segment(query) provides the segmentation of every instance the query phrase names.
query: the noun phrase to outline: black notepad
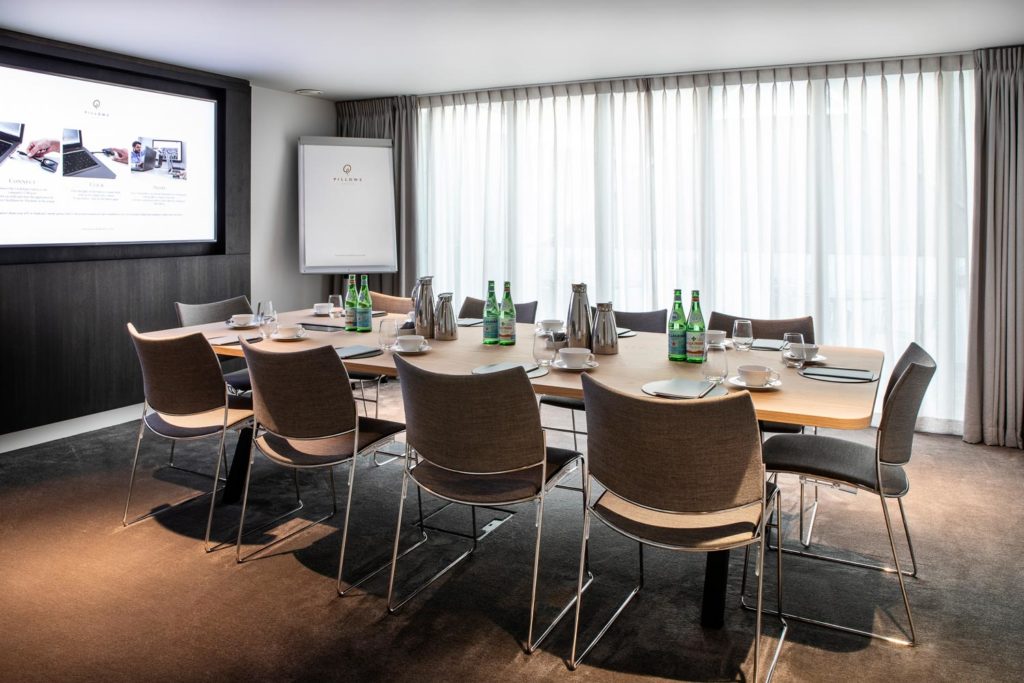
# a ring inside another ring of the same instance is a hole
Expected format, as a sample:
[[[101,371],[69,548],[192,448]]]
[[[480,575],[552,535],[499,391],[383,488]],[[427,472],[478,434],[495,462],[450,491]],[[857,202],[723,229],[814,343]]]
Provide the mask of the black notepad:
[[[752,346],[753,349],[758,350],[763,350],[780,351],[785,347],[786,343],[785,341],[777,339],[754,339]]]
[[[871,370],[861,369],[817,366],[815,367],[807,367],[799,371],[799,374],[805,377],[818,380],[844,383],[863,383],[877,381],[878,375]]]
[[[364,345],[353,345],[351,346],[336,348],[336,351],[340,359],[352,359],[372,357],[383,354],[381,348]]]

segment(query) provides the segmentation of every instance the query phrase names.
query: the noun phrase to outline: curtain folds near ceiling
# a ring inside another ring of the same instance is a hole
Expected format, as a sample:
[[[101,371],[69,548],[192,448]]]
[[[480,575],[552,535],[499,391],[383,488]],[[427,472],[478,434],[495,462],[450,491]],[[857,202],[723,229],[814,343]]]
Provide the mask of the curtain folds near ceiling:
[[[969,341],[964,432],[964,441],[1024,448],[1024,46],[977,51],[976,147],[974,225],[969,327],[964,331]]]
[[[338,117],[338,137],[391,139],[393,144],[396,204],[396,220],[399,272],[394,275],[387,274],[371,276],[370,283],[373,290],[388,294],[408,296],[415,281],[416,273],[415,249],[416,231],[415,187],[418,113],[416,96],[401,96],[367,100],[336,102]],[[328,276],[328,293],[343,292],[343,275]]]
[[[817,335],[825,344],[883,348],[890,366],[910,341],[917,341],[937,358],[939,369],[922,411],[924,429],[960,433],[963,414],[973,149],[973,55],[967,55],[583,83],[419,98],[419,268],[435,276],[435,289],[455,291],[457,298],[483,295],[487,279],[511,280],[515,300],[539,300],[539,318],[564,316],[572,282],[588,282],[591,302],[612,301],[618,310],[648,310],[670,306],[673,288],[701,290],[703,309],[767,319],[814,314]]]

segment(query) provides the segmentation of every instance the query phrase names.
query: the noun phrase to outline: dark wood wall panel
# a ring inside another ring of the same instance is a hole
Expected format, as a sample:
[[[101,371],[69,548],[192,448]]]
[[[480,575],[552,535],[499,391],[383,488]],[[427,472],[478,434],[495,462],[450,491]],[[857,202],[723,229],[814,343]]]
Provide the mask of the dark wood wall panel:
[[[150,258],[120,258],[120,254],[107,260],[75,260],[61,256],[53,262],[0,264],[0,377],[3,387],[0,409],[0,434],[7,433],[141,402],[143,396],[139,366],[125,326],[130,321],[143,331],[177,326],[173,301],[197,303],[250,293],[250,202],[251,88],[244,81],[0,30],[0,47],[15,49],[24,54],[68,60],[145,75],[200,84],[221,90],[223,189],[219,208],[222,212],[223,254]]]

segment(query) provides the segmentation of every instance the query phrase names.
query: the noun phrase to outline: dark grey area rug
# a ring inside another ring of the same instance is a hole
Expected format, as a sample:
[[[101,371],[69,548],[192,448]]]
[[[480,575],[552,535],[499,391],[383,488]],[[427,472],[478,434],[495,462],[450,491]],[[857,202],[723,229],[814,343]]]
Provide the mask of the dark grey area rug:
[[[318,680],[483,681],[542,680],[745,680],[752,669],[754,616],[738,606],[742,553],[733,552],[726,624],[720,631],[699,626],[704,555],[648,550],[645,588],[576,672],[565,668],[572,632],[569,619],[531,656],[521,650],[527,624],[535,510],[530,504],[483,541],[474,557],[393,615],[386,614],[386,572],[342,599],[335,592],[341,515],[244,564],[236,565],[233,545],[207,555],[202,548],[207,499],[124,529],[120,524],[138,422],[0,455],[0,681]],[[1019,680],[1024,674],[1024,601],[1021,584],[1024,454],[1014,450],[965,445],[955,437],[917,435],[907,504],[921,575],[907,582],[920,645],[906,648],[792,622],[776,680]],[[786,557],[784,576],[786,608],[898,635],[906,619],[895,576]],[[401,480],[400,461],[378,468],[365,458],[358,466],[345,576],[352,579],[389,558]],[[547,500],[540,589],[541,622],[574,590],[581,529],[580,495],[560,489]],[[886,558],[889,551],[877,498],[827,491],[815,530],[816,546],[852,557]],[[597,524],[591,539],[595,583],[584,599],[583,638],[589,638],[634,584],[636,545]],[[168,443],[147,436],[132,511],[139,513],[208,486],[203,478],[157,468],[168,456]],[[290,473],[261,459],[254,473],[251,501],[253,523],[287,510],[295,496]],[[430,575],[462,551],[462,541],[438,535],[399,564],[399,587]],[[288,528],[327,509],[329,489],[323,476],[306,473],[300,479],[308,506]],[[175,462],[212,472],[214,441],[179,446]],[[795,543],[797,501],[795,480],[783,486],[787,542]],[[229,543],[240,504],[218,507],[214,537]],[[381,417],[402,418],[398,386],[386,385]],[[460,529],[470,524],[467,509],[448,509],[436,521]],[[767,617],[764,664],[775,645],[777,622]],[[775,574],[769,553],[765,600],[774,601]],[[545,423],[568,424],[566,412],[545,409]],[[700,447],[700,425],[683,428],[687,443]],[[551,434],[552,445],[572,445],[570,436]],[[346,470],[338,471],[339,496],[343,499]],[[840,435],[872,442],[871,432]],[[406,524],[404,542],[413,542],[416,529]],[[437,499],[423,498],[428,512],[441,506]]]

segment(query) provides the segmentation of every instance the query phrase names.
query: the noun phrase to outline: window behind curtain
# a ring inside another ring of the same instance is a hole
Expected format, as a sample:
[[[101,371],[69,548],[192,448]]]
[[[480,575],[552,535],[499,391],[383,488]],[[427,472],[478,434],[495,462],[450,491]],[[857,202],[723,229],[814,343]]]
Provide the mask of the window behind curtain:
[[[927,429],[959,432],[962,413],[968,264],[974,87],[970,56],[959,56],[644,79],[483,92],[419,99],[419,261],[422,273],[435,275],[436,291],[454,290],[457,298],[483,295],[487,279],[510,279],[516,301],[539,300],[538,317],[565,317],[572,282],[587,282],[592,303],[611,300],[620,311],[670,307],[673,288],[701,290],[703,309],[767,318],[813,315],[821,343],[883,348],[889,369],[910,340],[917,340],[937,358],[939,369],[922,411]]]

